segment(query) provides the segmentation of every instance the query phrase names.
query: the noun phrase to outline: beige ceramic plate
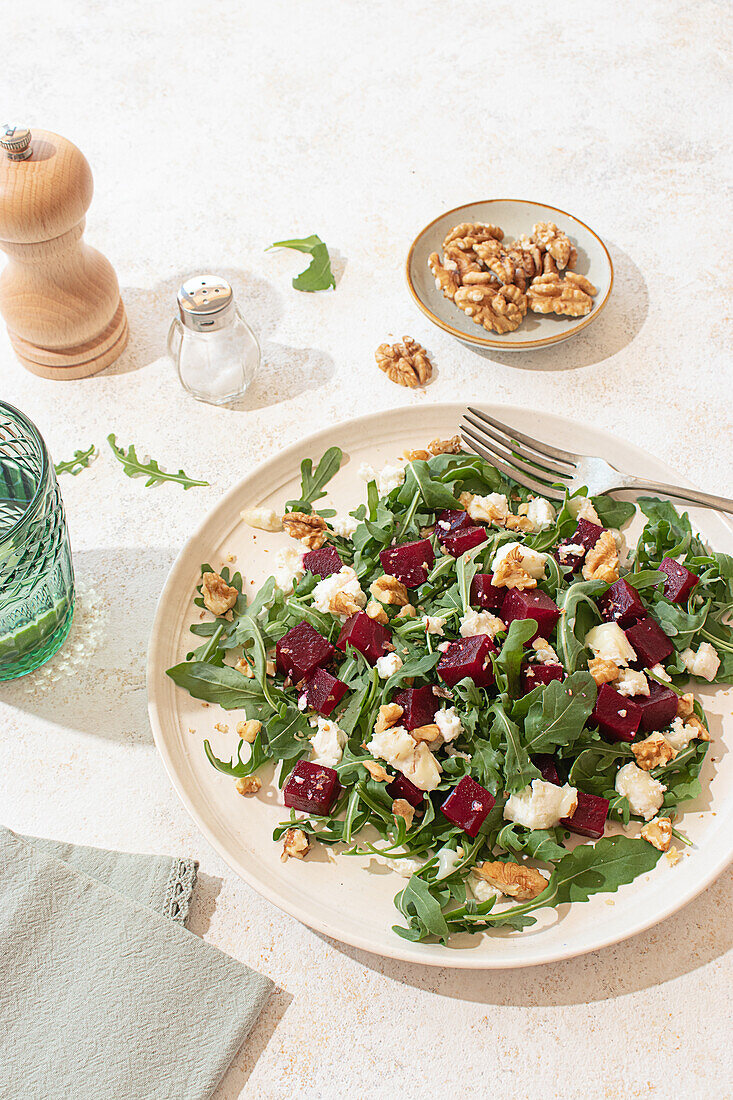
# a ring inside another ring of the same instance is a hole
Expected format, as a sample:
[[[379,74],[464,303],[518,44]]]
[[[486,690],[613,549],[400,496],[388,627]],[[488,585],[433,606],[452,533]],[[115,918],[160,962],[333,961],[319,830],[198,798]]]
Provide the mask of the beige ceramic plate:
[[[476,347],[513,351],[536,349],[568,339],[594,321],[606,304],[613,284],[613,267],[608,251],[599,237],[581,221],[557,208],[523,200],[494,199],[460,206],[438,217],[420,232],[410,248],[406,268],[408,286],[419,307],[435,324],[459,339]],[[597,289],[592,311],[586,316],[576,318],[528,313],[517,330],[501,335],[489,333],[460,310],[438,290],[428,264],[428,258],[435,250],[442,256],[442,242],[449,231],[458,224],[480,222],[500,225],[508,241],[529,232],[537,221],[553,221],[567,234],[578,250],[577,272],[588,277]]]
[[[611,944],[646,928],[682,907],[718,875],[730,858],[733,827],[733,753],[711,752],[704,767],[702,797],[685,812],[683,826],[696,845],[680,864],[672,869],[663,858],[652,874],[610,896],[599,895],[587,903],[540,912],[537,925],[525,932],[458,937],[450,947],[414,944],[396,937],[390,927],[400,921],[392,899],[405,881],[369,859],[341,856],[331,861],[321,845],[304,861],[280,862],[280,847],[271,840],[273,827],[286,816],[276,785],[267,777],[258,796],[245,799],[235,792],[233,781],[214,770],[204,756],[202,741],[208,737],[218,758],[231,758],[238,740],[233,728],[242,715],[203,706],[174,685],[164,672],[196,644],[187,628],[200,616],[192,601],[201,562],[221,563],[233,553],[252,593],[269,573],[274,552],[289,541],[284,534],[267,534],[244,527],[239,510],[261,504],[281,509],[285,500],[298,495],[301,459],[320,456],[329,445],[338,444],[348,457],[329,488],[329,497],[338,511],[346,512],[364,498],[365,485],[356,472],[364,460],[378,466],[438,436],[451,436],[458,426],[462,405],[436,405],[418,409],[397,409],[354,420],[308,438],[271,459],[237,485],[213,508],[178,556],[161,596],[149,649],[148,678],[150,720],[157,745],[178,795],[211,844],[238,874],[264,897],[321,933],[371,952],[412,962],[468,968],[508,968],[556,961]],[[507,407],[486,410],[540,437],[581,452],[604,455],[619,466],[668,481],[679,480],[673,470],[629,444],[558,417]],[[733,527],[721,516],[703,511],[693,517],[716,548],[733,551]],[[720,742],[724,720],[730,726],[730,695],[703,690],[714,740]],[[231,732],[215,731],[216,723],[228,723]]]

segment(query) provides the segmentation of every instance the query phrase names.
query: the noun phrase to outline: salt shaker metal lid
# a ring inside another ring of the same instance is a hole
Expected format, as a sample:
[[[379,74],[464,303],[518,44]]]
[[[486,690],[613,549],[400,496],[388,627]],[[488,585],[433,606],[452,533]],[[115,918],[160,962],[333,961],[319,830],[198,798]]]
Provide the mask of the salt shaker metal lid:
[[[33,153],[30,146],[32,134],[30,130],[24,127],[6,124],[0,127],[0,146],[5,152],[9,159],[17,161],[28,159]]]
[[[230,323],[235,307],[233,290],[230,284],[220,276],[212,275],[199,275],[186,280],[179,289],[177,299],[181,321],[186,328],[199,332],[210,332],[224,328]]]

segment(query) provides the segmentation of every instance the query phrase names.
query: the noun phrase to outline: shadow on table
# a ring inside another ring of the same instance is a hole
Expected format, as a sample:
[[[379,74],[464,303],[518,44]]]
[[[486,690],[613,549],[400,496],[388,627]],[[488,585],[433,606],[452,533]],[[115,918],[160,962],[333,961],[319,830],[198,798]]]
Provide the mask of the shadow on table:
[[[385,959],[322,937],[357,962],[397,982],[456,999],[503,1006],[544,1007],[602,1001],[664,984],[706,965],[726,953],[733,945],[733,926],[727,917],[733,903],[733,868],[729,868],[705,892],[679,912],[653,928],[614,946],[558,963],[500,971],[464,970],[424,966]],[[706,926],[718,929],[714,938],[700,936],[700,929]]]
[[[482,357],[507,366],[534,371],[568,371],[599,363],[621,351],[634,340],[642,328],[648,314],[649,298],[647,286],[641,271],[630,257],[620,248],[609,245],[615,273],[613,290],[604,309],[598,317],[575,337],[552,346],[537,350],[505,353],[464,345]]]
[[[232,284],[238,307],[260,342],[262,357],[260,371],[243,399],[226,407],[233,412],[250,411],[271,406],[296,397],[304,392],[320,389],[333,376],[334,364],[330,356],[316,348],[293,348],[274,342],[271,338],[283,314],[283,304],[280,294],[271,284],[247,271],[217,266],[215,270]],[[180,285],[194,272],[188,271],[161,281],[151,288],[128,287],[121,290],[129,318],[130,336],[128,347],[118,360],[98,376],[102,379],[142,369],[166,355],[168,329],[177,312],[176,295]]]
[[[282,988],[277,987],[273,991],[270,998],[250,1033],[211,1096],[211,1100],[230,1100],[234,1097],[245,1096],[244,1089],[261,1056],[266,1048],[293,999],[292,995]]]
[[[73,623],[67,641],[51,660],[31,674],[3,685],[3,702],[48,721],[102,738],[134,745],[153,742],[148,718],[145,674],[148,642],[159,595],[176,552],[173,547],[152,547],[109,548],[75,553],[74,562],[77,584],[77,601]]]

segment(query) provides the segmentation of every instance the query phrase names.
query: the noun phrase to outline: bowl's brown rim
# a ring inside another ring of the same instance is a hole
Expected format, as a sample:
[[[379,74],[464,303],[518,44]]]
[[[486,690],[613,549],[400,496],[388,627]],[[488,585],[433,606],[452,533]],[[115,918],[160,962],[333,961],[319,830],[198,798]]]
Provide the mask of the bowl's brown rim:
[[[614,269],[610,254],[602,239],[585,223],[575,216],[559,208],[540,202],[521,199],[497,199],[475,200],[477,201],[463,204],[440,214],[430,222],[417,234],[410,247],[406,263],[406,278],[409,290],[419,308],[436,325],[460,340],[478,346],[511,352],[548,346],[565,340],[575,335],[596,319],[606,305],[614,283]],[[610,279],[608,288],[602,301],[596,304],[591,313],[574,326],[558,334],[531,341],[514,342],[510,344],[499,340],[474,336],[457,329],[444,321],[433,312],[420,297],[413,283],[410,270],[415,249],[423,236],[439,221],[449,215],[455,215],[459,212],[475,206],[507,202],[526,205],[538,206],[569,219],[587,231],[599,244],[606,256],[609,265]]]

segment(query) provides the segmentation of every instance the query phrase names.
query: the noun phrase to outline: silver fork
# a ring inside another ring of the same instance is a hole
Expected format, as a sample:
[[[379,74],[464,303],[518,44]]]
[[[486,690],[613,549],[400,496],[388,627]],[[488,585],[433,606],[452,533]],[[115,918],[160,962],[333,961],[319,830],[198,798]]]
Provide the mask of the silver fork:
[[[693,504],[733,513],[733,500],[687,488],[643,480],[618,470],[602,458],[575,454],[538,440],[470,406],[461,425],[461,436],[469,447],[505,474],[524,486],[548,498],[562,501],[566,488],[572,493],[585,485],[590,495],[598,495],[617,490],[630,490],[640,493],[660,494]]]

